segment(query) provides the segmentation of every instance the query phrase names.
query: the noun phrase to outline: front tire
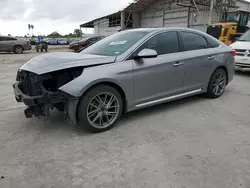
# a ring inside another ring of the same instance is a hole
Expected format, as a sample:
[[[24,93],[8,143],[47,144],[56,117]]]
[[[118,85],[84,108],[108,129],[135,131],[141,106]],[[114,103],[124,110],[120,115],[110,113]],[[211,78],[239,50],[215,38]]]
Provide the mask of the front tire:
[[[79,125],[87,131],[90,132],[97,133],[101,132],[106,131],[112,128],[122,115],[123,107],[123,101],[121,96],[119,92],[114,88],[110,86],[106,85],[100,85],[95,87],[87,92],[87,93],[83,95],[78,106],[77,116]]]
[[[24,49],[23,48],[22,46],[15,46],[13,50],[14,53],[17,54],[22,54]]]
[[[206,95],[209,98],[217,98],[221,96],[224,92],[227,84],[227,74],[225,70],[221,68],[219,68],[215,70],[210,79]]]

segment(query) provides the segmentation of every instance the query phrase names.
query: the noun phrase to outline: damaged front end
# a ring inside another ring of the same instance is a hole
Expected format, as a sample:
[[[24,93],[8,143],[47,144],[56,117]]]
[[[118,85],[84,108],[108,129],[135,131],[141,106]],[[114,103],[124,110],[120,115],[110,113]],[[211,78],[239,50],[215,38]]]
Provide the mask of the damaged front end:
[[[23,102],[28,107],[24,112],[26,117],[30,118],[34,116],[39,118],[48,119],[50,115],[50,111],[55,108],[56,108],[60,111],[64,112],[72,123],[76,124],[76,113],[78,98],[70,95],[58,89],[81,75],[83,71],[83,67],[76,67],[72,68],[56,71],[40,75],[24,70],[20,69],[17,74],[16,82],[13,86],[16,100],[19,102]]]

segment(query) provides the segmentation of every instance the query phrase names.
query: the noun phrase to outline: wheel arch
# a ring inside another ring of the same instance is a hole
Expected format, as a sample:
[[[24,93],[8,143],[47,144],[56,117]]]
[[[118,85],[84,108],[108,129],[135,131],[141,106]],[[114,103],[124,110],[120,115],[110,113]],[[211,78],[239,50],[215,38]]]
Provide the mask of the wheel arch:
[[[227,85],[228,83],[228,79],[229,81],[228,75],[228,71],[226,67],[221,65],[222,66],[217,67],[214,71],[211,76],[212,76],[215,71],[219,69],[223,69],[226,73],[227,79]]]
[[[103,81],[101,81],[92,83],[82,91],[82,93],[81,97],[83,97],[85,93],[86,93],[92,89],[101,85],[106,85],[110,86],[114,88],[118,91],[122,98],[123,102],[123,112],[124,114],[127,110],[127,99],[126,94],[125,92],[119,84],[113,81],[107,80]],[[79,104],[78,102],[77,109]]]
[[[17,44],[15,45],[14,45],[13,49],[17,47],[21,47],[23,50],[24,48],[21,44]]]

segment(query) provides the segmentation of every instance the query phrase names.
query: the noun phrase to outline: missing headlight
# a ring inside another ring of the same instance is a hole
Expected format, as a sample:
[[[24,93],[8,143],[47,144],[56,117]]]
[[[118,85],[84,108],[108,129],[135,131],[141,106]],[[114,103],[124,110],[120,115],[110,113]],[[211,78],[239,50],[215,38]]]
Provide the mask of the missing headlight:
[[[47,79],[44,79],[43,84],[44,88],[49,91],[53,92],[57,91],[60,87],[68,83],[81,75],[83,71],[83,67],[74,67],[76,68],[71,68],[57,71],[45,74],[44,77]]]

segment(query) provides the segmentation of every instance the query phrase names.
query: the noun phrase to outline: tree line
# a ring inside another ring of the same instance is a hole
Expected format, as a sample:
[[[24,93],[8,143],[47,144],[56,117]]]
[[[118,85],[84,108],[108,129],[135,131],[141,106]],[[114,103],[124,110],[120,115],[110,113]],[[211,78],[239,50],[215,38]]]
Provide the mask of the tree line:
[[[63,35],[56,31],[53,32],[48,35],[43,35],[40,37],[47,38],[71,38],[82,37],[83,33],[82,33],[81,29],[74,29],[74,32],[72,33],[68,33],[70,34]],[[36,37],[38,36],[32,35],[32,37]],[[29,36],[24,36],[27,37]]]

